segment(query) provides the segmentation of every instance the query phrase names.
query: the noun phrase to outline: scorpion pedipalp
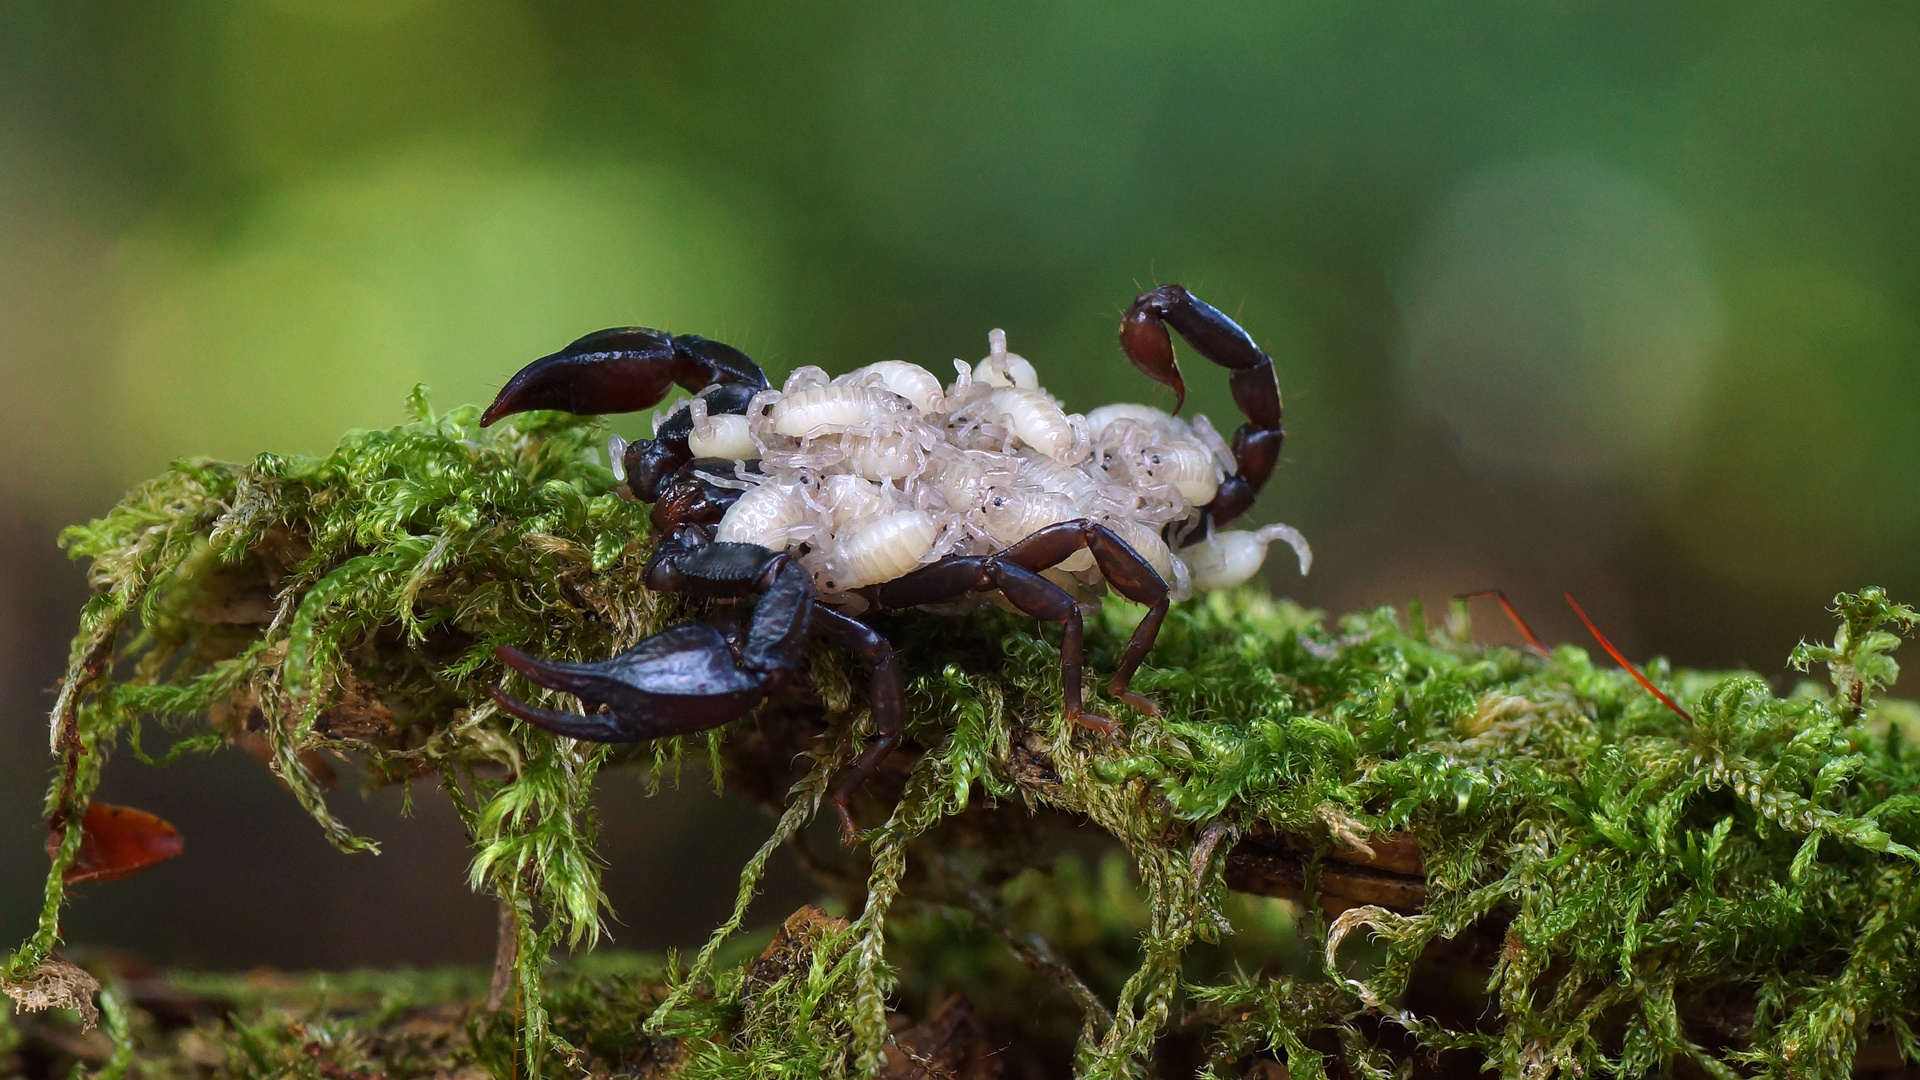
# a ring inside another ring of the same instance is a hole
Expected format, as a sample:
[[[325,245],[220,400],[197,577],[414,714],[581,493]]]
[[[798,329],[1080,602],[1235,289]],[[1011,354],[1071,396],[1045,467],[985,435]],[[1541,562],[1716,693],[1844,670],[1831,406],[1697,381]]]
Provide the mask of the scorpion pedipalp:
[[[700,543],[697,533],[683,529],[659,546],[646,574],[649,586],[720,598],[755,597],[743,640],[735,642],[714,625],[690,622],[664,630],[609,660],[587,664],[537,659],[507,645],[496,650],[500,661],[539,685],[569,693],[600,709],[584,714],[539,708],[519,701],[497,688],[491,693],[501,708],[519,719],[565,736],[607,743],[626,743],[710,729],[739,718],[801,671],[807,637],[821,635],[847,648],[874,666],[870,694],[877,735],[833,798],[849,842],[858,833],[847,800],[900,739],[903,696],[898,669],[885,639],[851,618],[817,604],[809,574],[790,555],[745,543]]]
[[[558,733],[603,742],[630,742],[709,729],[738,718],[796,670],[812,616],[813,592],[805,570],[788,555],[749,544],[698,543],[698,533],[685,529],[660,546],[646,573],[649,585],[670,585],[684,591],[716,597],[757,596],[743,645],[737,649],[717,627],[694,622],[669,628],[606,661],[586,663],[538,659],[508,645],[495,650],[499,660],[538,685],[572,694],[601,711],[585,715],[537,709],[496,690],[495,701],[515,716]]]

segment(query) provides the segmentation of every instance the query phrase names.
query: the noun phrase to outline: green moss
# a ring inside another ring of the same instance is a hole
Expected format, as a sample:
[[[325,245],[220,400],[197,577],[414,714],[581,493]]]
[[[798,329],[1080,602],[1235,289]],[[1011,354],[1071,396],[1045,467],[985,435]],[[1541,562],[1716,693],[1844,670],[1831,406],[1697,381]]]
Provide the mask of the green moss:
[[[1067,1043],[1080,1076],[1133,1076],[1185,1045],[1202,1047],[1210,1075],[1231,1076],[1254,1054],[1280,1056],[1296,1076],[1391,1073],[1415,1045],[1515,1075],[1598,1072],[1845,1076],[1861,1040],[1886,1034],[1914,1058],[1920,781],[1908,707],[1875,698],[1898,674],[1890,654],[1916,616],[1872,588],[1837,599],[1843,628],[1831,645],[1802,645],[1792,661],[1828,667],[1834,693],[1807,682],[1783,699],[1754,674],[1648,671],[1694,713],[1690,723],[1572,645],[1544,657],[1472,644],[1462,608],[1436,631],[1384,609],[1337,622],[1246,590],[1176,608],[1136,686],[1161,703],[1159,719],[1106,702],[1130,733],[1117,743],[1062,722],[1054,639],[994,610],[956,621],[908,613],[884,618],[909,677],[909,737],[922,749],[844,890],[851,921],[806,943],[804,961],[758,976],[733,943],[767,860],[813,818],[832,775],[870,725],[842,656],[822,648],[810,687],[777,708],[823,728],[802,773],[757,778],[790,793],[779,827],[743,875],[737,912],[686,969],[554,975],[556,948],[591,949],[603,924],[591,782],[602,767],[676,765],[686,752],[726,761],[721,735],[618,752],[550,737],[499,714],[486,694],[496,684],[541,701],[491,659],[500,643],[578,659],[606,656],[667,624],[677,605],[640,588],[647,509],[612,496],[594,425],[550,414],[516,418],[483,433],[469,408],[434,418],[418,396],[414,423],[350,435],[329,458],[181,463],[66,540],[96,583],[53,718],[58,770],[48,815],[64,833],[39,931],[7,960],[7,985],[20,986],[50,961],[79,817],[111,752],[155,723],[179,735],[169,755],[264,738],[276,770],[338,848],[371,848],[334,819],[304,761],[317,751],[362,753],[372,783],[437,778],[460,810],[473,846],[472,880],[509,910],[518,950],[505,1009],[473,1014],[471,1060],[497,1072],[560,1073],[593,1055],[694,1076],[881,1074],[901,1052],[890,1010],[926,1008],[938,991],[972,988],[987,1024],[1024,1022],[1036,1039]],[[1222,878],[1236,841],[1259,828],[1302,838],[1322,854],[1409,832],[1425,858],[1427,898],[1416,914],[1359,906],[1327,924],[1317,908],[1233,896]],[[1496,958],[1463,992],[1488,995],[1486,1015],[1461,1022],[1415,1004],[1437,941],[1491,938]],[[1125,855],[1097,872],[1043,854],[1020,824],[1031,810],[1092,824]],[[1110,669],[1139,610],[1112,601],[1089,633],[1094,668]],[[264,1034],[234,1075],[289,1066]],[[1000,996],[1034,1008],[995,1011]]]

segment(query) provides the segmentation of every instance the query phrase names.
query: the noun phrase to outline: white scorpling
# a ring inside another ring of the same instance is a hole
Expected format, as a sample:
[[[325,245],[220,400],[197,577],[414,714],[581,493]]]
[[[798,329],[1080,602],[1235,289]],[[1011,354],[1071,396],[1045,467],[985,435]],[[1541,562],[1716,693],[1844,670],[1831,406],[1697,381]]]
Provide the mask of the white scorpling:
[[[1089,519],[1109,525],[1168,581],[1176,597],[1240,585],[1258,573],[1269,544],[1282,539],[1295,550],[1303,575],[1311,564],[1306,538],[1288,525],[1218,531],[1203,541],[1179,547],[1233,465],[1222,440],[1202,415],[1186,421],[1145,405],[1115,404],[1071,415],[1041,386],[1033,364],[1007,350],[1004,332],[989,335],[990,353],[975,366],[956,361],[956,380],[944,387],[930,371],[911,363],[884,360],[831,379],[818,367],[800,368],[780,390],[759,394],[745,416],[707,416],[704,401],[693,399],[691,447],[698,456],[736,460],[734,479],[752,485],[726,513],[715,538],[795,551],[827,601],[856,611],[865,604],[852,590],[896,578],[951,554],[991,554],[1057,521]],[[1082,550],[1046,573],[1089,603],[1098,599],[1102,578],[1091,554]]]

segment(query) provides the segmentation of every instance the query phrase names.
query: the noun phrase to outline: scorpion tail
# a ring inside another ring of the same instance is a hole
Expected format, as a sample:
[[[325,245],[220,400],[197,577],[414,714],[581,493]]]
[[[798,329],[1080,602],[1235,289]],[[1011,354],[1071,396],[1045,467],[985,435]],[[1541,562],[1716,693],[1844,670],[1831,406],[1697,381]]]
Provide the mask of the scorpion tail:
[[[1283,438],[1281,397],[1270,357],[1259,348],[1248,333],[1224,313],[1189,293],[1183,286],[1172,283],[1138,296],[1123,318],[1120,331],[1122,349],[1139,371],[1176,392],[1176,413],[1184,401],[1185,388],[1168,331],[1169,326],[1203,356],[1232,372],[1230,380],[1234,401],[1246,419],[1231,440],[1238,471],[1221,485],[1218,494],[1206,509],[1210,522],[1217,527],[1241,515],[1251,506],[1277,462]]]

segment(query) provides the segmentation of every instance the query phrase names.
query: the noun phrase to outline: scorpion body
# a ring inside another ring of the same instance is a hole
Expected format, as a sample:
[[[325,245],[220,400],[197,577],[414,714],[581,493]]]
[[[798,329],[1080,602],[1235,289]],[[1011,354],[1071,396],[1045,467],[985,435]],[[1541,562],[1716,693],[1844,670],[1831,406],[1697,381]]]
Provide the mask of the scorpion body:
[[[743,353],[708,339],[630,327],[592,334],[518,372],[483,416],[483,423],[536,407],[590,414],[649,409],[677,384],[696,395],[656,420],[653,439],[610,444],[617,471],[634,497],[651,503],[660,540],[646,570],[646,587],[719,600],[752,600],[751,613],[731,633],[699,622],[672,627],[607,661],[589,664],[542,660],[507,646],[498,651],[503,662],[535,683],[600,707],[587,715],[537,708],[496,690],[493,696],[510,714],[567,736],[605,742],[633,742],[716,727],[740,716],[797,675],[810,636],[839,642],[872,667],[870,694],[876,733],[833,796],[849,839],[856,834],[849,798],[901,739],[903,693],[892,646],[857,618],[870,610],[920,607],[955,613],[987,600],[1062,627],[1063,713],[1082,726],[1116,735],[1114,722],[1084,709],[1083,609],[1108,589],[1146,606],[1107,693],[1151,715],[1155,704],[1128,688],[1170,606],[1197,590],[1233,587],[1255,575],[1273,539],[1293,545],[1304,573],[1311,559],[1303,537],[1284,524],[1249,532],[1221,528],[1247,511],[1277,461],[1282,438],[1280,396],[1270,360],[1235,322],[1174,284],[1137,297],[1121,324],[1121,346],[1136,368],[1185,397],[1168,327],[1206,358],[1230,370],[1234,399],[1246,418],[1229,445],[1200,415],[1189,421],[1150,406],[1119,404],[1071,415],[1040,386],[1037,369],[993,331],[988,356],[973,366],[958,361],[948,386],[919,365],[885,360],[835,378],[815,366],[799,368],[777,390]]]

